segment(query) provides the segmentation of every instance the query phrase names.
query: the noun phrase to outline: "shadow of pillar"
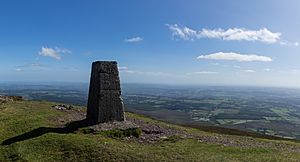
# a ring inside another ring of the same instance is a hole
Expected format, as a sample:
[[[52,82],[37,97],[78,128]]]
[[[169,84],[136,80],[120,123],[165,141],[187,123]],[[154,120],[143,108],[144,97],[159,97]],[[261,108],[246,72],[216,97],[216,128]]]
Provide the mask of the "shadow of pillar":
[[[42,127],[35,129],[29,132],[24,133],[20,135],[7,139],[1,143],[3,144],[1,145],[9,145],[18,142],[23,141],[41,136],[48,133],[58,133],[63,134],[72,133],[76,131],[80,128],[89,126],[94,125],[85,119],[84,120],[76,121],[70,123],[65,126],[66,127],[60,128]]]

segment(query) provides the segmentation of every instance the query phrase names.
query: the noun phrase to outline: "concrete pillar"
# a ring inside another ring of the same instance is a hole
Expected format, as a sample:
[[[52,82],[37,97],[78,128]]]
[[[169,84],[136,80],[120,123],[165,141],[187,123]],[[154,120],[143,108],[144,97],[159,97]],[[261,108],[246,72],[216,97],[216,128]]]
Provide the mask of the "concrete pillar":
[[[116,61],[97,61],[92,63],[92,68],[90,82],[88,101],[87,110],[87,120],[94,124],[107,122],[112,121],[125,121],[124,110],[124,106],[121,97],[121,91],[119,75],[118,67]]]

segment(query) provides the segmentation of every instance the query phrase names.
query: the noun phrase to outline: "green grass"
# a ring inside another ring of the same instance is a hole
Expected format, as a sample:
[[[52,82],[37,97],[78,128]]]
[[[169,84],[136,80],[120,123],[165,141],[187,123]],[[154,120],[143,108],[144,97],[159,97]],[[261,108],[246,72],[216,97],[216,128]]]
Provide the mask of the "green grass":
[[[13,143],[9,145],[0,145],[0,161],[50,161],[62,161],[66,162],[73,161],[273,161],[299,161],[300,157],[300,153],[270,148],[241,147],[233,146],[226,146],[200,141],[195,138],[181,138],[177,136],[172,136],[153,144],[141,143],[119,139],[117,135],[126,136],[139,130],[130,130],[130,132],[124,132],[117,130],[100,133],[92,133],[88,130],[82,129],[86,133],[70,133],[66,134],[56,133],[47,133],[37,137]],[[55,103],[46,102],[20,101],[16,102],[10,102],[0,107],[0,143],[5,140],[11,138],[40,127],[55,127],[57,123],[57,119],[66,115],[66,112],[54,110],[50,107]],[[193,134],[199,134],[213,136],[221,136],[224,138],[239,140],[242,142],[251,137],[226,135],[222,135],[215,133],[204,132],[194,128],[188,128],[169,124],[151,119],[138,114],[127,113],[127,118],[138,118],[150,123],[173,127],[175,129],[180,129]],[[285,143],[290,147],[300,147],[299,143],[291,141],[285,141],[251,138],[253,140],[257,142]]]

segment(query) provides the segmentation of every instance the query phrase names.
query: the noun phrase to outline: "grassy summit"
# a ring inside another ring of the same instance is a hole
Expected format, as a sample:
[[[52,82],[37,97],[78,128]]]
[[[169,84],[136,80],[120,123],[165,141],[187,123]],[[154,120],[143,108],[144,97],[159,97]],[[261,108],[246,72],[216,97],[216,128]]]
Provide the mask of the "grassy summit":
[[[78,129],[74,129],[66,123],[82,120],[85,116],[85,108],[74,107],[70,110],[59,110],[52,107],[55,103],[40,101],[11,101],[0,104],[0,144],[0,161],[97,161],[290,161],[299,161],[300,157],[300,143],[295,141],[277,140],[273,140],[251,137],[221,134],[202,131],[197,129],[168,124],[135,114],[130,113],[126,113],[127,120],[132,123],[141,127],[135,130],[131,129],[123,130],[116,129],[110,130],[97,130],[83,126]]]

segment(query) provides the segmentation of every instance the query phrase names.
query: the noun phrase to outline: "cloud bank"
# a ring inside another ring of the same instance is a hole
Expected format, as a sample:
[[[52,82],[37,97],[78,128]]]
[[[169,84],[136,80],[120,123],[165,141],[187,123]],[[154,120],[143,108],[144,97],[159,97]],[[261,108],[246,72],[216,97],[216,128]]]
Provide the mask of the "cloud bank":
[[[61,59],[61,54],[67,53],[71,53],[70,49],[69,51],[68,49],[55,47],[55,48],[42,47],[40,51],[39,52],[38,51],[39,55],[47,57],[49,57],[59,60]]]
[[[173,39],[192,40],[204,38],[213,39],[218,39],[230,41],[257,41],[269,44],[278,43],[282,45],[290,45],[298,46],[299,44],[298,42],[292,43],[284,40],[283,42],[281,39],[281,35],[283,35],[279,32],[273,32],[266,28],[262,28],[258,30],[251,30],[243,28],[235,28],[223,29],[219,28],[215,29],[208,29],[204,28],[198,31],[194,29],[192,29],[188,27],[175,24],[166,24],[166,25],[172,33]]]
[[[273,60],[269,57],[265,56],[261,56],[253,54],[240,54],[232,52],[227,52],[229,53],[223,52],[216,52],[218,53],[214,53],[205,55],[201,55],[196,58],[199,59],[216,60],[224,60],[233,61],[246,62],[257,61],[266,62],[270,62]]]

